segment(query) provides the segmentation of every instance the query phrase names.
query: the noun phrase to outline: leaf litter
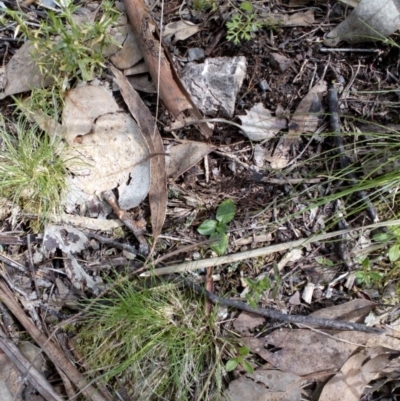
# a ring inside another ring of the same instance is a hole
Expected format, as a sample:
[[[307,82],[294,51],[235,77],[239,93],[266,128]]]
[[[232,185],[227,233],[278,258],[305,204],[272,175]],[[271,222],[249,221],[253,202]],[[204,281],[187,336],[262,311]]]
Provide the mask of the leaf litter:
[[[205,54],[214,51],[211,44],[201,43],[203,26],[183,21],[181,16],[190,14],[190,8],[183,7],[179,20],[169,20],[163,34],[169,38],[165,43],[173,57],[166,51],[161,74],[170,77],[175,89],[170,92],[163,87],[162,98],[176,121],[170,121],[163,112],[154,117],[151,97],[143,101],[132,86],[151,93],[159,78],[154,57],[152,69],[137,64],[142,58],[143,44],[128,25],[116,27],[114,36],[123,48],[108,49],[115,81],[113,90],[119,89],[132,117],[124,109],[119,98],[103,87],[90,84],[75,87],[66,93],[61,126],[53,120],[45,129],[63,134],[74,157],[79,159],[79,166],[70,167],[71,190],[68,210],[78,211],[77,204],[87,203],[83,208],[90,216],[108,217],[111,211],[103,207],[97,198],[104,192],[115,191],[120,212],[142,206],[148,193],[151,225],[154,240],[153,251],[162,253],[156,244],[175,250],[174,238],[195,243],[198,239],[188,228],[201,225],[206,214],[222,201],[221,195],[232,197],[244,213],[232,222],[235,226],[228,234],[230,239],[228,252],[241,251],[257,246],[257,238],[284,243],[294,238],[305,238],[325,225],[330,210],[315,206],[312,214],[305,211],[267,233],[258,228],[276,220],[283,213],[289,214],[307,207],[301,195],[294,197],[292,210],[282,210],[278,200],[297,190],[293,183],[302,182],[308,168],[303,163],[295,173],[297,160],[311,155],[302,141],[309,133],[316,141],[325,111],[326,82],[321,67],[317,73],[319,81],[310,91],[303,90],[314,80],[305,50],[294,57],[278,31],[279,52],[269,52],[267,67],[262,67],[253,43],[251,52],[243,48],[239,52],[240,57],[246,56],[250,71],[238,86],[230,100],[234,103],[218,109],[228,117],[236,116],[241,122],[242,132],[252,141],[268,141],[269,151],[259,144],[256,166],[252,166],[248,153],[251,147],[242,146],[243,138],[233,130],[217,126],[212,137],[209,126],[203,121],[204,115],[216,113],[203,108],[205,101],[194,102],[179,81],[180,67],[174,58],[181,50],[182,42],[206,48]],[[251,349],[255,373],[247,374],[239,367],[232,377],[225,395],[231,399],[268,400],[273,399],[300,400],[302,385],[321,382],[322,392],[313,394],[314,399],[324,400],[336,399],[359,400],[368,386],[392,380],[398,358],[399,342],[394,331],[383,335],[321,329],[317,327],[277,329],[271,321],[242,312],[239,317],[231,315],[232,327],[241,336],[240,341]],[[307,314],[317,307],[311,316],[362,323],[378,309],[372,290],[363,288],[359,293],[360,299],[344,302],[347,298],[334,282],[330,288],[338,305],[326,307],[329,296],[318,292],[328,286],[322,278],[330,275],[320,267],[329,258],[311,256],[320,248],[309,244],[276,257],[264,255],[260,265],[241,261],[237,268],[243,276],[270,277],[277,271],[283,276],[272,298],[271,291],[261,294],[260,302],[289,313]],[[88,260],[90,253],[100,259],[99,244],[77,228],[59,224],[46,227],[43,243],[52,253],[63,252],[63,271],[75,291],[99,294],[105,285],[97,272],[92,274]],[[391,6],[390,15],[396,15],[396,2],[374,3],[362,0],[351,16],[324,37],[325,46],[337,45],[341,39],[354,44],[375,35],[387,37],[398,27],[376,23]],[[28,44],[20,48],[6,65],[1,98],[45,85],[29,56]],[[282,26],[292,26],[295,37],[299,35],[299,27],[309,28],[320,15],[312,9],[304,13],[274,15],[276,23]],[[234,288],[234,263],[231,267],[220,269],[207,281],[207,289],[223,291]],[[268,191],[277,194],[273,205],[256,221],[247,212],[256,206],[266,205]],[[118,226],[91,222],[89,217],[67,216],[71,221],[104,231]],[[343,70],[346,79],[354,78],[354,86],[360,86],[355,70],[346,69],[341,59],[335,68],[335,79],[340,80]],[[241,49],[229,47],[229,43],[216,51],[216,55],[234,61],[232,54]],[[298,290],[307,281],[313,289],[304,304],[300,299]],[[181,128],[171,139],[159,128],[181,123]],[[266,78],[272,89],[253,91],[259,77]],[[156,25],[149,27],[147,39],[158,49]],[[216,157],[216,148],[231,156],[230,163],[223,162]],[[323,187],[312,188],[305,183],[307,195],[311,200]],[[57,276],[57,298],[67,288]],[[204,136],[200,138],[187,124],[197,125]],[[232,190],[227,177],[233,177],[240,189]],[[191,260],[197,258],[192,251],[184,251],[184,258]],[[130,73],[139,74],[130,86],[126,78]],[[107,260],[124,264],[109,256],[117,252],[111,247]],[[165,221],[166,213],[171,211],[176,221]],[[260,68],[269,68],[270,76],[260,75]],[[188,65],[183,52],[178,58],[182,65]],[[282,105],[295,113],[278,111]],[[355,102],[352,107],[361,115],[360,106]],[[305,84],[303,88],[296,83],[298,76]],[[174,103],[172,93],[178,94],[178,103]],[[248,172],[255,185],[248,185]],[[264,269],[276,262],[277,269]],[[272,176],[270,168],[282,172]],[[291,85],[299,90],[297,94],[290,90]],[[253,32],[253,37],[261,37],[261,32]],[[146,64],[152,64],[145,51]],[[307,139],[312,149],[319,148]],[[175,183],[167,186],[167,177]],[[147,77],[150,69],[153,83]],[[210,21],[219,20],[218,13]],[[277,110],[275,118],[269,110]],[[356,281],[350,288],[359,288]],[[218,3],[217,11],[225,9]],[[200,88],[206,84],[197,82]],[[156,118],[160,125],[156,130]],[[285,279],[291,277],[290,285]]]

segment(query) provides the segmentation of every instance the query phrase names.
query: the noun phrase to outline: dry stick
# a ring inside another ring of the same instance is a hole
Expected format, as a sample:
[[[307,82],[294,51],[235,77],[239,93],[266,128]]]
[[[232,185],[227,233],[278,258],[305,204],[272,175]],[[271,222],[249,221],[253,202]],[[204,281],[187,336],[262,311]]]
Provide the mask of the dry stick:
[[[109,203],[113,210],[113,211],[118,217],[133,233],[139,242],[139,253],[147,255],[149,251],[149,247],[143,235],[143,228],[138,227],[135,222],[130,216],[127,212],[119,207],[118,201],[112,190],[108,190],[101,193],[102,197]]]
[[[89,384],[81,373],[76,368],[59,347],[48,339],[32,322],[26,315],[24,311],[14,299],[13,295],[4,283],[0,280],[0,299],[8,308],[32,337],[34,341],[38,344],[52,362],[62,370],[79,390],[83,393],[87,400],[96,401],[106,401],[96,388]]]
[[[13,363],[17,369],[29,382],[44,398],[47,401],[63,401],[63,398],[55,392],[53,388],[43,376],[29,361],[12,340],[6,338],[6,334],[0,327],[0,349]]]
[[[369,327],[365,325],[356,323],[352,323],[344,321],[321,318],[317,318],[312,316],[288,315],[271,309],[259,308],[252,308],[249,304],[239,301],[224,298],[216,295],[187,280],[184,284],[199,294],[203,294],[213,303],[219,305],[224,305],[266,317],[289,323],[304,324],[322,327],[323,328],[340,330],[357,331],[369,333],[381,334],[385,332],[385,330]]]
[[[341,168],[345,171],[349,169],[351,163],[348,157],[346,156],[344,146],[343,139],[340,132],[340,126],[338,114],[338,96],[336,88],[330,88],[328,92],[328,96],[330,116],[330,122],[332,130],[335,134],[334,139],[335,146],[339,154]],[[356,191],[356,192],[360,199],[364,202],[367,207],[367,211],[369,216],[373,222],[378,222],[379,220],[376,210],[372,203],[367,194],[364,190]],[[346,174],[346,175],[353,186],[355,186],[359,183],[353,172],[349,171]]]
[[[89,231],[89,232],[84,233],[89,237],[95,239],[104,244],[113,246],[114,247],[128,252],[136,255],[137,251],[134,246],[132,246],[128,244],[124,244],[113,240],[109,238],[98,235]]]
[[[317,235],[309,238],[297,240],[281,244],[273,245],[252,250],[233,254],[225,256],[177,264],[144,272],[140,274],[140,276],[163,275],[175,273],[179,273],[201,269],[211,266],[215,266],[232,263],[250,258],[254,258],[288,250],[315,242],[324,240],[350,233],[357,230],[370,229],[381,227],[396,226],[400,225],[400,220],[392,220],[383,222],[376,223],[362,227],[355,228]]]

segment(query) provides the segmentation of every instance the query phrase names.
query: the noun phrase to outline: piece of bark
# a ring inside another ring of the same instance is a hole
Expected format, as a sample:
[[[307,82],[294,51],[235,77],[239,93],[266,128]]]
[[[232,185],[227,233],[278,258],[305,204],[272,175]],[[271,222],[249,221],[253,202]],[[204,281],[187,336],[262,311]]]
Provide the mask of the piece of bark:
[[[124,0],[127,15],[135,33],[145,60],[147,64],[156,88],[159,88],[160,97],[175,119],[180,120],[184,118],[184,112],[189,112],[192,117],[197,120],[202,120],[203,117],[191,99],[173,68],[172,64],[162,44],[159,32],[156,24],[153,20],[143,0]],[[206,123],[199,123],[198,127],[203,135],[208,138],[213,133]]]

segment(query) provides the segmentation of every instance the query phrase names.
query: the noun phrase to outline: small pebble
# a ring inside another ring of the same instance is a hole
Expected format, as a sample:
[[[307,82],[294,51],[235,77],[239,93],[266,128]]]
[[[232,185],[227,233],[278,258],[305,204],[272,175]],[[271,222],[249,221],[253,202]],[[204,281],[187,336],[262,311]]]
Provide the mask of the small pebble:
[[[188,61],[190,62],[195,61],[199,61],[204,59],[205,57],[205,53],[203,49],[201,48],[190,48],[188,51]]]
[[[199,260],[201,257],[200,253],[198,252],[194,252],[192,257],[194,261],[195,260]]]
[[[270,88],[269,84],[268,83],[266,80],[262,80],[259,84],[259,88],[264,92],[269,90]]]

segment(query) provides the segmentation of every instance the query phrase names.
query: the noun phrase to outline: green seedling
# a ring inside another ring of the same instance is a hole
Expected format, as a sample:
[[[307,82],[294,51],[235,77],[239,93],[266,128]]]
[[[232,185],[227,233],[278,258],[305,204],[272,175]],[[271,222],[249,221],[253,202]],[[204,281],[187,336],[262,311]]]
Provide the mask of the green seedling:
[[[27,213],[36,213],[41,223],[45,222],[50,214],[57,214],[61,212],[64,195],[67,188],[66,178],[67,167],[71,161],[64,143],[57,137],[51,137],[35,126],[21,120],[15,127],[16,132],[12,134],[4,128],[0,128],[0,197],[4,197],[12,200],[14,204],[18,206]]]
[[[399,260],[400,256],[400,227],[388,227],[389,232],[384,233],[380,233],[373,236],[374,240],[380,242],[386,243],[393,242],[388,251],[388,255],[390,262],[394,263]]]
[[[216,0],[193,0],[193,8],[197,11],[201,11],[210,10],[210,8],[213,12],[216,8],[217,7]]]
[[[322,257],[318,257],[315,259],[318,264],[325,267],[333,267],[335,263],[325,257],[321,256]]]
[[[362,270],[357,271],[355,275],[357,280],[359,284],[365,284],[366,286],[370,286],[371,284],[378,283],[382,280],[382,275],[376,271],[373,270],[371,266],[370,260],[367,258],[361,262]]]
[[[228,246],[228,241],[227,232],[228,228],[227,224],[233,220],[236,212],[236,207],[232,200],[228,199],[220,204],[217,210],[216,216],[216,220],[206,220],[198,227],[198,231],[200,234],[209,236],[210,239],[214,239],[218,240],[210,245],[211,249],[217,253],[218,255],[222,255],[226,253]]]
[[[271,289],[272,284],[270,279],[268,276],[264,276],[262,279],[258,279],[244,278],[245,283],[248,285],[249,292],[246,295],[246,299],[252,308],[256,308],[258,303],[264,294],[267,290]]]
[[[249,355],[250,351],[249,347],[240,347],[238,350],[238,355],[235,357],[228,360],[225,366],[226,372],[230,372],[236,369],[238,365],[241,365],[246,372],[252,374],[250,373],[254,373],[254,370],[252,366],[245,358]]]
[[[232,16],[231,20],[226,23],[227,30],[227,40],[231,41],[235,44],[238,44],[242,41],[246,41],[251,39],[253,33],[257,31],[262,28],[263,24],[258,15],[254,12],[252,4],[249,2],[244,2],[240,5],[240,9],[236,8],[237,12]]]

